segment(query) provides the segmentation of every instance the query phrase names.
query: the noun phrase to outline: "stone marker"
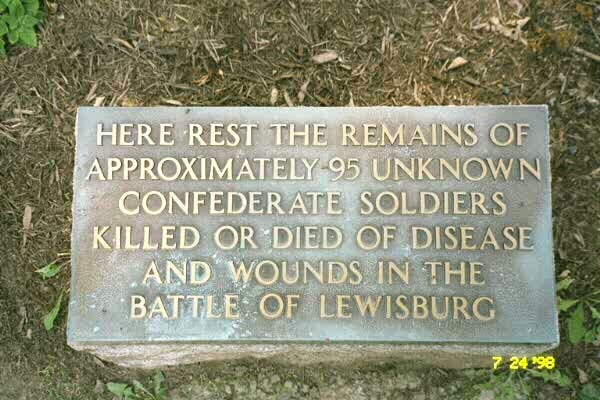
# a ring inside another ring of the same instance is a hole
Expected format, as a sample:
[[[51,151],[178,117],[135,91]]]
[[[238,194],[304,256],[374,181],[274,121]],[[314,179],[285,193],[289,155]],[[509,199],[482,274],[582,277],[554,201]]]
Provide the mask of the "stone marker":
[[[491,365],[493,356],[530,356],[555,347],[559,341],[553,265],[547,110],[546,106],[490,106],[482,107],[252,108],[80,108],[77,116],[72,239],[72,277],[67,340],[71,346],[122,365],[148,367],[215,359],[274,356],[296,362],[348,360],[417,359],[447,368]]]

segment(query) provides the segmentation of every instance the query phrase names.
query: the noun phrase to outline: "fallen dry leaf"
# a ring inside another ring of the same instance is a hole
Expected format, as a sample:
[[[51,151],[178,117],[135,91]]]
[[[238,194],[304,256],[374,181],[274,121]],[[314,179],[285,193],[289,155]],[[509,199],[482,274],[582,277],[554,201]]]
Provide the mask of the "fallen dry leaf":
[[[98,86],[98,82],[94,82],[87,95],[86,94],[85,101],[88,102],[89,102],[94,98],[96,90]]]
[[[584,384],[588,382],[589,381],[589,377],[587,373],[581,369],[579,368],[577,368],[579,380],[581,384]]]
[[[175,19],[170,19],[164,16],[162,16],[158,18],[161,24],[161,27],[164,32],[173,33],[174,33],[180,30],[180,26],[177,20]]]
[[[22,249],[24,249],[26,244],[28,232],[32,230],[33,228],[32,220],[32,216],[33,208],[28,205],[27,205],[24,210],[23,218],[22,222],[23,226],[23,234]]]
[[[456,57],[449,65],[447,68],[447,70],[452,70],[460,67],[463,66],[468,63],[468,62],[469,61],[462,57]]]
[[[172,99],[164,99],[163,97],[162,101],[167,104],[177,106],[182,106],[183,104],[179,101]]]
[[[134,46],[133,46],[128,42],[127,41],[116,36],[112,36],[112,41],[116,43],[126,47],[131,50],[134,50]]]
[[[297,95],[299,103],[302,103],[304,100],[307,93],[307,89],[310,81],[308,80],[301,86],[300,90]]]
[[[102,106],[103,102],[104,102],[105,98],[104,96],[97,96],[95,99],[93,107],[98,107]]]
[[[290,107],[294,107],[294,104],[291,99],[287,91],[288,90],[284,90],[284,97],[286,104]]]
[[[519,41],[525,45],[527,45],[527,41],[523,37],[523,33],[522,28],[530,21],[530,17],[519,19],[513,19],[503,24],[501,23],[499,18],[495,17],[491,17],[489,22],[479,24],[473,27],[473,30],[483,30],[498,33],[515,41]]]
[[[271,91],[270,98],[270,103],[271,105],[275,105],[277,103],[279,92],[277,88],[275,87],[273,87]]]
[[[126,107],[136,107],[140,105],[140,104],[136,99],[132,99],[127,97],[124,97],[121,101],[121,106]]]
[[[321,64],[333,61],[337,59],[339,54],[335,51],[331,50],[327,50],[312,57],[312,61],[317,64]]]
[[[48,11],[51,14],[56,14],[56,13],[58,9],[58,4],[53,2],[48,2],[46,3]]]
[[[33,228],[32,221],[32,216],[33,208],[28,205],[27,205],[24,210],[23,219],[22,221],[24,230],[27,231],[31,230]]]
[[[565,278],[569,276],[570,272],[571,271],[567,269],[563,271],[559,274],[560,279],[561,278]]]
[[[575,8],[576,12],[587,22],[591,22],[593,19],[594,14],[594,10],[591,6],[579,3],[575,5]]]
[[[210,74],[206,74],[194,81],[195,84],[200,87],[207,83],[210,79]]]

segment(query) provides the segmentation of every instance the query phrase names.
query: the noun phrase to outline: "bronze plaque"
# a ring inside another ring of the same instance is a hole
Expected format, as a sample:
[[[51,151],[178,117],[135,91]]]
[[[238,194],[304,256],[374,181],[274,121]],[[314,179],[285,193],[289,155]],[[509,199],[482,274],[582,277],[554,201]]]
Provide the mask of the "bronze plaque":
[[[260,108],[240,107],[79,108],[77,123],[77,145],[74,178],[71,293],[68,332],[69,344],[185,343],[220,344],[370,344],[393,343],[554,344],[558,342],[552,243],[548,118],[546,106],[485,106],[471,107]]]

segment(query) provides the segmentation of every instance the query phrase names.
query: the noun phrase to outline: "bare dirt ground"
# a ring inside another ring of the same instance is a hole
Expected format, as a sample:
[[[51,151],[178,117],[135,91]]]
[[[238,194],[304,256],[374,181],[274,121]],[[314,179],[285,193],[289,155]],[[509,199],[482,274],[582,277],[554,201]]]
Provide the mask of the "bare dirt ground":
[[[75,108],[82,105],[275,105],[286,106],[524,104],[550,105],[553,188],[554,239],[557,280],[574,279],[559,296],[592,304],[600,289],[600,57],[600,9],[598,1],[534,0],[380,1],[274,2],[81,0],[62,2],[46,17],[40,29],[39,47],[31,50],[13,48],[0,65],[0,399],[112,399],[104,384],[111,381],[130,383],[134,378],[149,386],[153,372],[129,370],[102,363],[90,355],[71,351],[65,340],[67,300],[63,300],[56,327],[48,333],[41,322],[61,291],[68,292]],[[587,307],[584,311],[587,339],[575,345],[568,338],[573,307],[561,313],[561,346],[553,353],[563,380],[545,380],[526,372],[456,371],[422,368],[412,370],[401,364],[295,367],[252,361],[209,363],[164,370],[170,398],[231,399],[235,398],[394,399],[481,398],[593,399],[594,385],[600,384],[599,322]],[[53,261],[64,266],[58,276],[44,281],[35,270]],[[326,50],[335,51],[337,59],[319,65],[310,58]],[[468,62],[455,68],[459,56]]]

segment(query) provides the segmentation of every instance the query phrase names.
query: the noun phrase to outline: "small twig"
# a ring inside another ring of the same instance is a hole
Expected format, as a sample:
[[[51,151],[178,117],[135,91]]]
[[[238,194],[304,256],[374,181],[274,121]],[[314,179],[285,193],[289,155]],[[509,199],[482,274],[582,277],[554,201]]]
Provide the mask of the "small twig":
[[[555,77],[553,76],[552,75],[550,79],[549,79],[541,85],[538,88],[528,99],[528,101],[533,99],[536,96],[543,90],[551,83],[555,80]]]
[[[503,16],[499,0],[496,0],[496,3],[499,15],[499,18],[502,22],[503,20]]]
[[[600,56],[596,54],[592,53],[577,46],[573,46],[573,51],[577,53],[593,60],[597,62],[600,62]]]

